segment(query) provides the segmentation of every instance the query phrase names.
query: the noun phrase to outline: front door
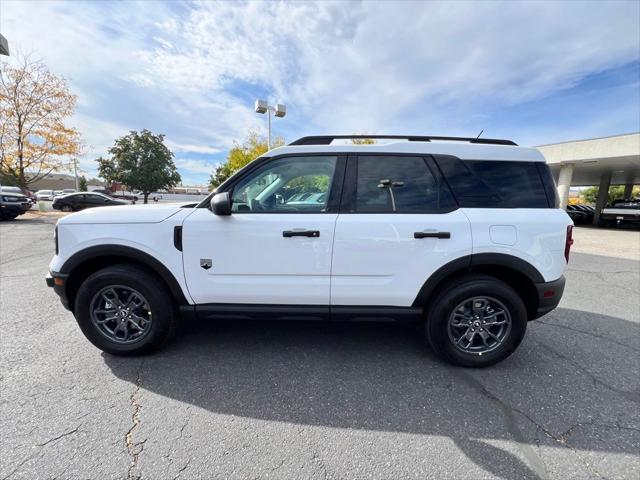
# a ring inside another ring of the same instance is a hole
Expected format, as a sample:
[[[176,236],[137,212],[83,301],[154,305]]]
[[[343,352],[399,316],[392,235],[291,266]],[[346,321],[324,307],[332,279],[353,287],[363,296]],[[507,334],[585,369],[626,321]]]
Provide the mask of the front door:
[[[231,216],[217,216],[207,208],[197,208],[184,221],[182,234],[184,271],[189,292],[196,304],[212,304],[330,305],[330,274],[333,239],[337,213],[332,212],[330,199],[339,194],[336,183],[341,175],[337,166],[345,161],[335,156],[276,157],[250,171],[231,186],[232,212]]]

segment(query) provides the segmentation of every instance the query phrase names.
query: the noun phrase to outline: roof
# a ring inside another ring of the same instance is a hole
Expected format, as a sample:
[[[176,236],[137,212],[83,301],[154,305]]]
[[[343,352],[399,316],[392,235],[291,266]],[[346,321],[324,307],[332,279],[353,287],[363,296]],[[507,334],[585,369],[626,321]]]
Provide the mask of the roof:
[[[388,143],[364,144],[298,145],[289,145],[276,148],[267,152],[266,156],[272,156],[288,154],[300,154],[323,153],[331,154],[350,153],[363,153],[373,155],[377,153],[431,154],[451,155],[468,160],[499,160],[522,161],[537,161],[544,162],[545,158],[537,149],[525,147],[506,145],[467,143],[456,141],[394,141]]]

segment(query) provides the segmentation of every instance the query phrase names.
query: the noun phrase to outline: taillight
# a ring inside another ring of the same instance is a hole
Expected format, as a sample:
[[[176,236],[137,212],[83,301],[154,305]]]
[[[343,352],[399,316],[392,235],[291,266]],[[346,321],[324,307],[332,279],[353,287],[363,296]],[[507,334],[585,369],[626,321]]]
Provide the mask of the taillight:
[[[564,256],[568,264],[569,259],[570,249],[574,242],[573,239],[572,235],[573,231],[573,225],[568,225],[567,228],[565,246]]]

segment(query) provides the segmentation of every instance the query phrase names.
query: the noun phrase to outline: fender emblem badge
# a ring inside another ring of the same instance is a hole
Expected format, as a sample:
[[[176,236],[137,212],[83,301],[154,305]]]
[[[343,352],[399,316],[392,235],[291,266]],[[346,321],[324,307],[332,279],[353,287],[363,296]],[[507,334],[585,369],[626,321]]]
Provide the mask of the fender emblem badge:
[[[206,270],[212,268],[212,260],[210,259],[200,259],[200,267]]]

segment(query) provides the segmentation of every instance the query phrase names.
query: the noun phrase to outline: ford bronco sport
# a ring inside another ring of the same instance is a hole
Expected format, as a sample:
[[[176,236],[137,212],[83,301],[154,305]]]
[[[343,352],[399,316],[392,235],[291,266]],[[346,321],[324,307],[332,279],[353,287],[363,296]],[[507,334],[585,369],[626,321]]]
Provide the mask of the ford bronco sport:
[[[385,320],[417,323],[433,351],[447,362],[470,367],[488,366],[508,357],[521,342],[528,322],[554,309],[563,294],[565,269],[572,240],[572,221],[559,206],[554,181],[542,155],[535,149],[523,148],[508,140],[412,136],[377,136],[375,145],[346,144],[347,136],[304,137],[290,144],[270,151],[235,174],[199,205],[104,206],[61,218],[56,227],[55,251],[47,281],[74,315],[85,336],[100,349],[113,354],[142,354],[165,344],[179,317],[246,319]]]

